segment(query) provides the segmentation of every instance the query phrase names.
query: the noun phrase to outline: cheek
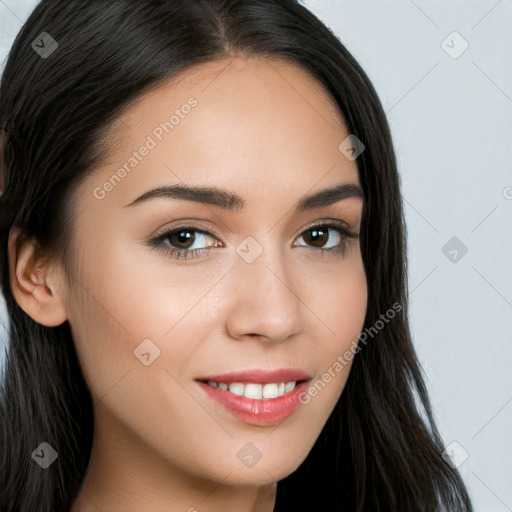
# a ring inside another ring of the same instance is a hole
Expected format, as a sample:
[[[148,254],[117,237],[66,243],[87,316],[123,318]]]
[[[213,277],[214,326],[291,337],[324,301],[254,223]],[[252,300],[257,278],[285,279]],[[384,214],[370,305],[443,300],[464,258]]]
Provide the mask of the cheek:
[[[321,330],[325,335],[315,337],[315,342],[309,356],[317,360],[317,372],[308,389],[301,397],[301,401],[310,412],[311,416],[317,418],[316,423],[318,429],[320,430],[337,402],[346,384],[358,347],[358,341],[359,335],[363,329],[367,306],[367,283],[362,261],[355,259],[351,265],[331,276],[330,281],[324,281],[322,287],[322,293],[316,293],[315,311],[321,320],[321,328],[316,328],[319,334]]]
[[[357,337],[363,327],[367,306],[367,282],[363,264],[359,252],[353,254],[351,258],[339,265],[333,265],[326,271],[317,275],[317,286],[313,296],[313,289],[310,290],[310,297],[315,299],[309,301],[312,312],[322,321],[325,334],[323,345],[325,357],[331,357],[351,345],[352,340]]]
[[[150,360],[154,361],[161,350],[163,336],[183,315],[183,296],[178,293],[170,293],[161,283],[154,269],[150,272],[131,258],[126,251],[116,251],[113,244],[106,250],[90,251],[80,262],[80,274],[76,276],[70,307],[69,320],[78,355],[86,380],[93,395],[101,397],[110,391],[128,372],[138,371],[145,366],[138,347],[144,348],[144,353],[150,353]]]
[[[159,397],[171,406],[184,391],[173,377],[181,381],[185,380],[193,361],[200,356],[200,350],[214,323],[219,324],[217,309],[211,301],[217,296],[209,291],[220,277],[214,272],[200,276],[192,269],[172,267],[164,258],[143,258],[141,254],[116,245],[111,240],[110,244],[103,243],[104,250],[90,251],[80,262],[80,276],[76,276],[77,285],[73,291],[70,318],[70,323],[78,357],[88,386],[93,397],[99,398],[120,415],[126,414],[126,421],[133,414],[135,401],[142,399],[141,407],[146,408],[146,415],[155,414],[153,425],[157,422],[161,409],[158,404],[147,400],[148,396],[158,397],[158,390],[165,390],[166,394]],[[182,413],[180,408],[169,413],[171,417]],[[129,394],[125,403],[121,397],[125,391]]]

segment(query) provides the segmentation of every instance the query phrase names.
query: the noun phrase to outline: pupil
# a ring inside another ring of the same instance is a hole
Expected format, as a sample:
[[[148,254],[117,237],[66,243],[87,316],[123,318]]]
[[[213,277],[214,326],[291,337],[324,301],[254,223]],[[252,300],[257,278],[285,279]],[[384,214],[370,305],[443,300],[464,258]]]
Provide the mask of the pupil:
[[[309,238],[312,238],[316,239],[312,241],[313,244],[324,245],[326,242],[326,240],[318,240],[317,236],[318,237],[322,238],[322,235],[326,236],[326,230],[316,228],[308,231],[313,235]]]
[[[179,244],[184,244],[187,246],[184,248],[188,248],[188,245],[192,245],[190,244],[193,243],[194,239],[194,237],[189,230],[183,230],[176,232],[175,236],[178,240]],[[190,243],[186,245],[188,241]]]

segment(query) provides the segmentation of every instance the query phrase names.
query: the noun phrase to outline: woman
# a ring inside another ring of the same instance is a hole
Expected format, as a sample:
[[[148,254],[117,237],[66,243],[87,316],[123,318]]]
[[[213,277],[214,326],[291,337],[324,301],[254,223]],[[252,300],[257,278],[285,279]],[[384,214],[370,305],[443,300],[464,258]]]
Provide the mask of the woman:
[[[367,76],[337,38],[305,8],[293,0],[66,1],[42,0],[21,30],[7,60],[1,84],[0,123],[6,130],[4,175],[9,177],[1,202],[1,280],[9,317],[9,337],[1,413],[1,511],[288,511],[472,511],[460,474],[442,457],[443,445],[435,425],[408,327],[404,229],[398,174],[390,133],[380,102]]]

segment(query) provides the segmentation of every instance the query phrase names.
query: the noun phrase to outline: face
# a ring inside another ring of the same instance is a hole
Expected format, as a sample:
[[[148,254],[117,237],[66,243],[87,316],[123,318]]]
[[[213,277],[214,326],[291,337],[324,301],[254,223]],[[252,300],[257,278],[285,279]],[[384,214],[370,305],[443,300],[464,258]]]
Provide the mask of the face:
[[[338,111],[321,85],[302,69],[284,60],[238,58],[202,64],[147,94],[115,123],[112,132],[118,141],[104,165],[94,170],[78,188],[74,242],[76,270],[66,295],[66,309],[81,365],[95,404],[95,453],[92,463],[114,465],[128,473],[151,467],[185,485],[253,486],[274,482],[292,473],[307,456],[344,388],[352,363],[334,364],[351,348],[363,326],[367,302],[367,285],[357,235],[360,228],[363,199],[353,192],[359,184],[356,162],[348,159],[337,147],[349,135]],[[350,186],[304,203],[304,198],[343,184]],[[160,194],[143,195],[161,187]],[[200,381],[216,381],[217,388]]]

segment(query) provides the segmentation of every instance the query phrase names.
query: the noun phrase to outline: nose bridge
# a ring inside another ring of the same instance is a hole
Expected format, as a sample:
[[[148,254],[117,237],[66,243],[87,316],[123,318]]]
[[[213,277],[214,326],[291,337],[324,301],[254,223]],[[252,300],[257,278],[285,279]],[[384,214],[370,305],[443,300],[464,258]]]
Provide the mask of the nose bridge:
[[[228,326],[233,336],[237,337],[249,334],[257,334],[272,340],[282,340],[301,330],[303,326],[300,306],[301,302],[296,294],[296,284],[290,281],[291,272],[287,269],[282,250],[278,244],[270,244],[271,236],[261,237],[259,241],[248,235],[236,248],[236,256],[233,269],[233,284],[232,291],[233,295],[232,308],[229,314]]]

